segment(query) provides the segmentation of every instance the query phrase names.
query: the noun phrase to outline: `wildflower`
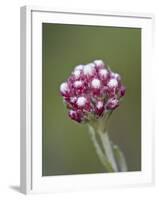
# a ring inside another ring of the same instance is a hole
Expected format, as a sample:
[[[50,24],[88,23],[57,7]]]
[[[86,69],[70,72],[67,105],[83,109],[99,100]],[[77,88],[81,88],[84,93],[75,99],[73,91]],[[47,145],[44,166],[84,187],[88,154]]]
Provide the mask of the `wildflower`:
[[[67,81],[61,84],[60,89],[61,94],[63,97],[69,111],[69,117],[74,120],[80,123],[83,122],[87,122],[92,119],[92,118],[97,119],[110,112],[117,108],[120,104],[120,100],[125,94],[125,87],[121,83],[121,78],[119,74],[112,72],[102,60],[96,60],[91,63],[84,65],[76,65],[71,75],[67,80]]]
[[[125,158],[123,153],[118,146],[113,144],[109,138],[107,130],[107,122],[109,117],[113,110],[119,107],[121,98],[125,95],[126,90],[124,85],[122,85],[121,76],[117,73],[112,72],[110,68],[101,60],[96,60],[91,63],[84,65],[77,65],[68,79],[60,85],[60,92],[62,96],[68,110],[68,114],[71,119],[79,123],[87,123],[88,125],[91,138],[96,150],[96,152],[101,162],[107,171],[110,172],[127,171],[127,167]]]

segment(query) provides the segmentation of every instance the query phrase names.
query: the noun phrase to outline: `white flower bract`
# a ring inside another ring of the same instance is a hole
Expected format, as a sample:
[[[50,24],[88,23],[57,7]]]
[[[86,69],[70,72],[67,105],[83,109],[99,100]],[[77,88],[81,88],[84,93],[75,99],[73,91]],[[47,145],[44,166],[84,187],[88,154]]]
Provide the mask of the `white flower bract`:
[[[118,86],[118,82],[114,77],[112,80],[111,78],[109,82],[108,83],[108,87],[113,88],[113,87],[117,87]]]
[[[71,103],[75,103],[77,99],[77,97],[71,97],[70,100]]]
[[[97,67],[99,66],[104,67],[104,62],[101,60],[95,60],[94,62]]]
[[[75,115],[76,117],[76,112],[74,110],[70,110],[69,112],[69,116],[73,118]]]
[[[84,76],[85,75],[93,75],[93,74],[95,70],[94,66],[95,67],[96,66],[92,63],[88,63],[90,64],[85,65],[83,69]]]
[[[103,106],[103,102],[102,101],[98,101],[96,107],[98,108],[96,109],[101,109]]]
[[[60,91],[63,93],[65,93],[69,91],[69,88],[67,83],[65,82],[61,84],[60,87]]]
[[[74,70],[76,71],[77,70],[83,70],[84,65],[77,65]]]
[[[112,73],[112,77],[116,79],[120,79],[120,75],[117,73]]]
[[[106,69],[101,69],[100,68],[99,73],[100,76],[105,78],[106,76],[107,78],[108,72]]]
[[[83,85],[82,81],[78,80],[80,81],[75,81],[74,83],[74,87],[78,88],[82,86]]]
[[[81,107],[85,106],[86,102],[87,101],[85,97],[78,97],[77,101],[77,105],[80,107]]]
[[[95,79],[92,80],[91,84],[93,88],[98,89],[99,89],[101,85],[100,80],[95,78]]]
[[[81,71],[79,70],[75,70],[73,73],[73,75],[76,77],[74,78],[79,78],[81,73]]]

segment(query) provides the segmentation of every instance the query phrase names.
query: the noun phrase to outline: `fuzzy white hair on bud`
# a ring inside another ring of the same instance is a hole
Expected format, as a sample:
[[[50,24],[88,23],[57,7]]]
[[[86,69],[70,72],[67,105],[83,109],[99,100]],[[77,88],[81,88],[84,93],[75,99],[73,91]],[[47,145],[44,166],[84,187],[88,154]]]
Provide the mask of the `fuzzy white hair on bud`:
[[[116,99],[112,99],[111,102],[114,106],[115,105],[118,103],[118,100]]]
[[[118,85],[118,81],[114,78],[112,79],[110,79],[108,83],[108,87],[113,88],[113,87],[117,87]]]
[[[78,65],[74,68],[75,72],[77,70],[83,70],[84,66],[85,65]]]
[[[117,73],[112,73],[112,77],[118,80],[119,79],[120,81],[121,78],[119,74]]]
[[[60,87],[60,91],[63,93],[65,93],[69,91],[69,88],[67,83],[65,82],[61,84]]]
[[[95,78],[95,79],[92,80],[91,84],[93,88],[98,89],[99,89],[101,85],[100,80]]]
[[[83,69],[84,76],[85,75],[93,75],[93,74],[95,71],[95,65],[92,63],[88,63],[90,64],[85,65]]]
[[[103,102],[102,101],[98,101],[96,105],[97,109],[101,109],[103,106]]]
[[[69,113],[71,116],[75,114],[76,112],[74,110],[70,110]]]
[[[71,97],[70,100],[71,103],[75,103],[77,99],[77,97]]]
[[[77,101],[77,105],[80,107],[86,106],[85,105],[87,101],[85,97],[78,97]]]
[[[81,73],[81,71],[79,70],[75,70],[73,73],[73,75],[76,77],[74,78],[79,78]]]
[[[74,83],[74,87],[77,88],[81,87],[83,85],[82,81],[78,80],[80,81],[75,81]]]
[[[106,78],[108,74],[108,71],[105,69],[100,69],[99,71],[99,75],[102,77]]]
[[[105,66],[103,61],[99,59],[100,60],[95,60],[94,62],[97,67],[104,67]]]

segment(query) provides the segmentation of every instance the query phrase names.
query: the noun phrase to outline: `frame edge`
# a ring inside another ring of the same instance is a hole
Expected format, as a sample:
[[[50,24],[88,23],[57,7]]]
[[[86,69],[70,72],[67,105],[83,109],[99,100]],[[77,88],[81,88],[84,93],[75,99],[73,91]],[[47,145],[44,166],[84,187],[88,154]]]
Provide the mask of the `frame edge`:
[[[118,16],[122,15],[125,17],[138,17],[151,19],[154,23],[155,18],[153,14],[146,13],[142,13],[138,14],[139,13],[119,12],[114,12],[87,10],[81,10],[75,9],[74,11],[61,9],[33,6],[24,6],[20,8],[20,50],[21,48],[20,55],[20,77],[21,75],[20,82],[20,94],[21,92],[20,99],[20,130],[21,134],[20,139],[20,151],[21,149],[20,158],[20,191],[25,194],[32,193],[32,174],[31,167],[32,163],[31,150],[32,145],[31,134],[31,122],[27,122],[31,120],[31,113],[31,90],[30,86],[31,82],[31,59],[30,55],[31,47],[31,12],[40,10],[44,12],[46,11],[59,12],[71,13],[72,12],[76,14],[91,14],[91,15],[99,13],[101,15],[118,15]],[[29,108],[29,112],[27,111]],[[30,119],[27,118],[30,117]]]
[[[24,7],[20,7],[20,191],[25,194],[29,193],[31,190],[31,151],[29,150],[31,147],[31,128],[30,119],[29,119],[31,112],[30,114],[31,109],[30,104],[31,91],[29,85],[32,83],[29,83],[31,79],[30,69],[27,68],[31,68],[28,64],[31,62],[30,55],[29,55],[31,39],[30,38],[31,34],[30,29],[30,22],[31,14],[30,9],[26,6],[22,6]]]
[[[29,5],[25,5],[26,8],[32,11],[41,12],[49,12],[66,13],[82,14],[95,15],[105,15],[116,16],[120,17],[120,16],[124,17],[128,17],[143,18],[152,19],[154,18],[154,14],[153,13],[143,12],[137,12],[117,10],[109,11],[110,10],[100,9],[96,10],[92,9],[85,9],[73,8],[69,9],[67,8],[47,6]]]

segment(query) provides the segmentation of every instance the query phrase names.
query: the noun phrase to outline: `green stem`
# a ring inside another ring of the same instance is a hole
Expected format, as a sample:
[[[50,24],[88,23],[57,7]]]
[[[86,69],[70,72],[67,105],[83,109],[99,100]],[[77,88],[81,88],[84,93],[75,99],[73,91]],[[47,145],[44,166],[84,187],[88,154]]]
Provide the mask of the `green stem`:
[[[101,162],[108,172],[114,172],[114,171],[110,162],[106,159],[105,155],[102,151],[100,145],[98,143],[96,136],[95,130],[90,126],[89,127],[89,131],[91,138],[96,150],[97,155]]]
[[[111,164],[114,171],[115,172],[119,171],[118,170],[118,169],[115,158],[113,150],[110,139],[109,140],[109,136],[107,132],[103,133],[100,131],[98,131],[98,132],[100,136],[101,140],[105,153],[106,156],[108,160]]]
[[[110,141],[108,133],[106,132],[101,131],[101,129],[97,129],[89,125],[89,132],[93,143],[97,153],[98,157],[105,168],[107,172],[123,172],[127,171],[127,167],[125,157],[124,159],[124,155],[117,145],[112,145],[114,144]],[[99,143],[97,137],[98,134],[101,142],[101,146]]]

